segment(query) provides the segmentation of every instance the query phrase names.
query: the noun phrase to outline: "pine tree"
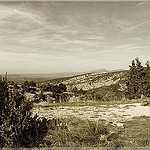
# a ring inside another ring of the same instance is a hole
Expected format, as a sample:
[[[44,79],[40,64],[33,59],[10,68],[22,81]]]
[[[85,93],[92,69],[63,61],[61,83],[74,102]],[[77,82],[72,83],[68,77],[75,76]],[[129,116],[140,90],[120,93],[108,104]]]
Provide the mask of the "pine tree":
[[[133,99],[140,98],[142,94],[143,95],[149,97],[150,95],[150,72],[149,61],[147,61],[146,66],[147,67],[143,67],[139,59],[140,58],[135,58],[137,59],[133,60],[131,66],[129,66],[130,68],[128,78],[126,84],[127,84],[127,88],[126,97],[130,99]]]

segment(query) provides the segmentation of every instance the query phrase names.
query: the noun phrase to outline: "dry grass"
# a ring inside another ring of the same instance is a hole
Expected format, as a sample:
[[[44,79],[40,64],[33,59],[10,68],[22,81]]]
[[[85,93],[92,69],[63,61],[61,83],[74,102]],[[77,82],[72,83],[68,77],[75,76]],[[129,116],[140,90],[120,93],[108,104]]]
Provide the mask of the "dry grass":
[[[150,142],[150,130],[149,126],[150,122],[150,117],[140,116],[142,117],[135,117],[130,121],[122,122],[125,126],[125,128],[118,127],[113,125],[109,124],[106,125],[106,121],[104,120],[100,120],[96,122],[87,120],[82,120],[78,118],[73,117],[64,119],[65,120],[62,121],[67,123],[68,129],[57,128],[54,130],[49,130],[47,134],[44,139],[44,143],[40,146],[43,147],[133,147],[131,148],[138,147],[147,147],[148,149]]]
[[[125,126],[125,127],[123,130],[122,128],[118,129],[118,128],[113,131],[116,131],[117,129],[118,134],[119,132],[120,138],[124,144],[125,147],[141,147],[150,146],[149,143],[150,145],[150,127],[149,129],[150,121],[150,117],[142,116],[140,117],[135,117],[130,121],[128,121],[124,122]]]
[[[75,118],[68,118],[64,120],[64,121],[68,123],[68,130],[65,130],[59,129],[55,131],[51,131],[51,129],[45,138],[44,137],[45,142],[46,140],[47,146],[56,147],[120,147],[124,145],[117,139],[119,139],[119,135],[118,134],[114,132],[110,132],[106,125],[104,120],[100,120],[96,122],[94,122],[87,120],[83,120],[73,117]]]
[[[49,131],[44,139],[45,143],[44,147],[118,147],[122,146],[127,147],[144,147],[149,145],[150,137],[150,127],[149,129],[150,121],[150,117],[143,116],[139,117],[135,117],[129,121],[125,120],[127,121],[120,122],[124,124],[125,128],[123,128],[111,125],[106,125],[106,121],[104,120],[100,120],[94,121],[84,120],[80,118],[74,117],[67,117],[69,118],[65,118],[64,117],[63,122],[67,123],[68,130],[63,130],[59,128],[56,130],[49,130]]]
[[[118,107],[118,105],[123,104],[128,104],[139,103],[143,103],[147,101],[147,99],[137,99],[133,100],[135,99],[131,100],[125,99],[122,101],[97,101],[93,100],[89,101],[84,101],[80,100],[77,102],[69,102],[57,103],[53,103],[43,102],[35,104],[34,103],[34,107],[49,107],[64,106],[68,106],[72,107],[77,106],[97,106],[95,107],[103,106],[105,108],[109,108],[113,106],[114,107]]]
[[[149,98],[145,98],[142,103],[142,106],[150,106],[150,98],[148,99]]]
[[[122,108],[124,108],[128,109],[132,107],[137,107],[134,105],[127,105]]]

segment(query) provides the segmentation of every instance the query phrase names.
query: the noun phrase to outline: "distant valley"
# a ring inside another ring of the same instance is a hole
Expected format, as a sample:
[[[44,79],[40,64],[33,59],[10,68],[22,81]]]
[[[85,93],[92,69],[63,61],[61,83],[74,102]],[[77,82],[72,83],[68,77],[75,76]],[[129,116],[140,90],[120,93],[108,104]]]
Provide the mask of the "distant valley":
[[[42,82],[54,79],[62,78],[66,77],[70,77],[80,75],[87,73],[97,72],[101,73],[102,72],[109,72],[108,70],[104,69],[96,69],[98,70],[94,70],[85,72],[64,72],[56,73],[36,74],[8,74],[8,80],[17,82],[18,83],[26,81],[29,81]]]

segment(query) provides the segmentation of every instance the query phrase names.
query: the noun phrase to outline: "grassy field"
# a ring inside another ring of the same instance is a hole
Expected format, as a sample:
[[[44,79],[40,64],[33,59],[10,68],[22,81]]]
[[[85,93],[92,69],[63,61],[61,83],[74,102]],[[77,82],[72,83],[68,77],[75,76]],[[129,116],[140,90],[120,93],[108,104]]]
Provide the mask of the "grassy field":
[[[123,143],[125,147],[141,147],[150,146],[150,127],[149,129],[150,121],[150,117],[142,116],[138,117],[134,117],[131,121],[122,122],[125,124],[125,128],[123,129],[117,129],[117,128],[113,130],[119,132],[120,138]]]
[[[67,118],[64,120],[68,125],[68,130],[57,129],[56,131],[51,131],[51,129],[45,138],[45,143],[49,144],[51,144],[46,146],[59,147],[114,147],[119,146],[119,147],[123,146],[118,140],[118,134],[110,131],[105,125],[105,121],[103,120],[99,120],[98,122],[94,122],[87,120],[82,120],[78,118]]]

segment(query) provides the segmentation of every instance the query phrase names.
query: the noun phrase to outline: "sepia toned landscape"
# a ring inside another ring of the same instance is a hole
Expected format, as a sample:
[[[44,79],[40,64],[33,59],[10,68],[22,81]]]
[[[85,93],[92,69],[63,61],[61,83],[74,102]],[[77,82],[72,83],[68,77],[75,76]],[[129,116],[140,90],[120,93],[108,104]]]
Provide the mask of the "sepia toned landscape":
[[[56,2],[52,1],[48,2],[17,2],[0,2],[0,75],[0,148],[45,148],[54,149],[61,148],[110,149],[143,149],[141,148],[150,149],[150,65],[149,60],[150,53],[149,36],[150,32],[149,28],[150,20],[150,2],[127,2],[123,1],[115,2],[74,2]]]

